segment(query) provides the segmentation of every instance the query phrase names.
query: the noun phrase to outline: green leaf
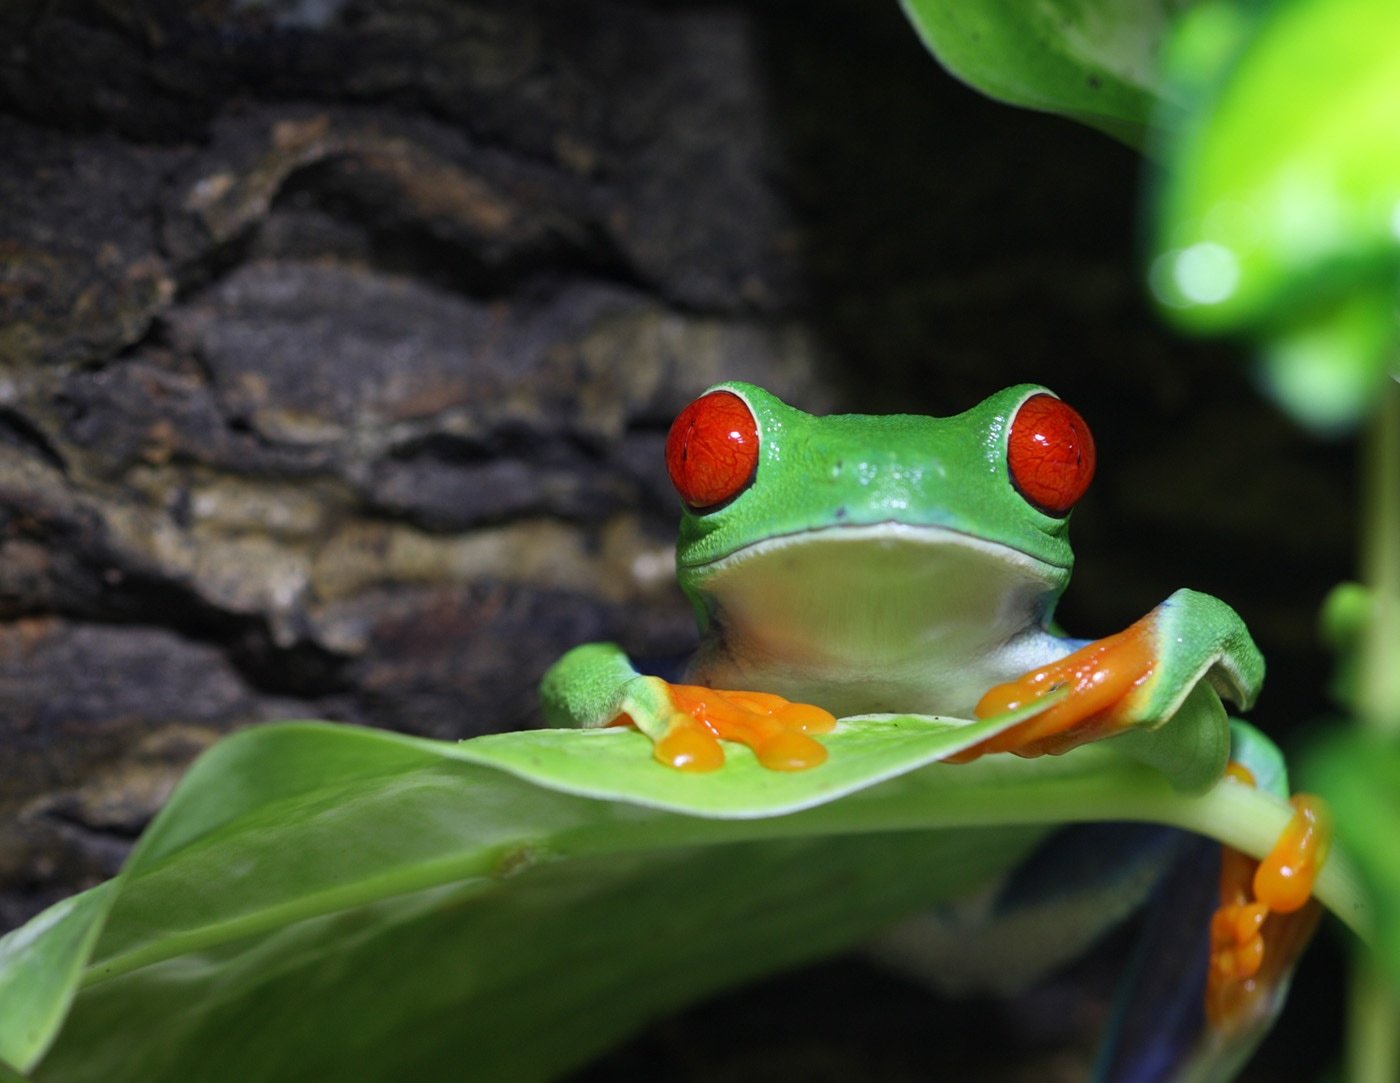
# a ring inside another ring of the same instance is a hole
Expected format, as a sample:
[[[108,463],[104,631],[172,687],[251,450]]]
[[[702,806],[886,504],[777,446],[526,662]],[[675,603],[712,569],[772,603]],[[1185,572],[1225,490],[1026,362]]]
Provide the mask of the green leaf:
[[[928,762],[1015,717],[973,725],[884,718],[842,721],[823,769],[777,777],[747,766],[738,748],[723,771],[689,779],[653,762],[648,740],[630,730],[529,732],[449,744],[311,722],[253,729],[226,738],[196,762],[115,880],[0,940],[0,1052],[37,1081],[360,1078],[537,1079],[556,1074],[604,1049],[647,1020],[727,984],[854,944],[903,914],[986,884],[1018,861],[1052,823],[1095,819],[1152,819],[1210,832],[1251,853],[1267,850],[1289,815],[1285,804],[1232,782],[1192,798],[1104,743],[1036,761],[997,756],[957,767]],[[1319,892],[1354,921],[1365,921],[1342,864],[1331,862]]]
[[[1400,835],[1400,741],[1386,736],[1354,730],[1346,732],[1338,730],[1305,759],[1303,774],[1308,784],[1326,797],[1334,812],[1338,839],[1353,857],[1376,909],[1375,956],[1400,989],[1400,848],[1395,844]]]
[[[472,829],[479,849],[463,853],[456,829],[430,832],[401,820],[419,807],[398,790],[408,778],[424,783],[424,773],[461,772],[455,761],[495,766],[560,792],[599,797],[623,796],[634,803],[724,817],[772,815],[817,803],[946,756],[1016,724],[1030,712],[1024,711],[973,724],[888,716],[845,725],[827,741],[835,756],[827,770],[800,776],[762,770],[747,749],[733,748],[727,769],[713,776],[686,776],[653,763],[646,740],[631,731],[527,732],[450,745],[335,728],[289,727],[226,741],[195,765],[164,811],[146,832],[117,882],[47,911],[42,920],[0,941],[0,1001],[16,1004],[0,1018],[0,1059],[26,1068],[36,1062],[61,1020],[115,895],[123,900],[94,957],[108,974],[251,928],[260,929],[492,869],[494,861],[524,861],[527,849],[501,856],[478,813]],[[502,808],[507,819],[495,828],[525,847],[551,827],[530,822],[534,793],[524,788]],[[225,865],[247,866],[233,900],[224,872],[188,871],[207,848]],[[346,850],[343,839],[380,837],[382,852]],[[163,914],[158,929],[122,922],[129,912]],[[426,820],[452,810],[428,789]],[[263,844],[271,836],[293,863],[278,865]],[[471,795],[471,809],[488,793],[483,784]],[[390,793],[375,795],[380,784],[390,784]]]
[[[1133,146],[1141,146],[1153,116],[1163,105],[1157,58],[1159,47],[1176,13],[1187,5],[1184,0],[1042,0],[1033,4],[1015,0],[902,0],[903,8],[931,52],[946,69],[981,92],[1008,103],[1060,114],[1097,128]]]
[[[1359,583],[1347,582],[1336,585],[1324,600],[1320,616],[1322,639],[1335,657],[1335,669],[1328,688],[1333,700],[1354,713],[1360,706],[1361,668],[1362,650],[1367,628],[1375,618],[1375,605],[1372,592]]]
[[[0,1062],[0,1083],[30,1083],[26,1078],[7,1066],[2,1062]]]
[[[113,896],[112,882],[57,903],[27,925],[0,940],[0,1004],[5,1008],[0,1024],[0,1079],[4,1079],[5,1061],[24,1066],[33,1065],[62,1022]]]
[[[819,805],[950,756],[1002,732],[1045,708],[1053,699],[1048,696],[1030,706],[978,722],[933,717],[886,714],[853,716],[842,719],[838,730],[822,739],[831,757],[820,771],[784,772],[764,768],[748,748],[732,747],[723,770],[710,774],[693,774],[656,768],[638,750],[637,734],[625,729],[612,728],[584,731],[561,747],[556,730],[529,731],[481,737],[458,746],[455,755],[475,763],[498,767],[548,788],[589,797],[612,799],[707,817],[750,818],[780,815]]]
[[[1207,333],[1244,332],[1261,343],[1264,381],[1276,397],[1302,421],[1323,431],[1349,427],[1372,403],[1397,349],[1395,306],[1400,277],[1400,144],[1393,136],[1400,105],[1400,7],[1389,0],[1301,0],[1265,6],[1219,1],[1202,5],[1178,22],[1165,62],[1174,96],[1188,104],[1189,120],[1162,126],[1170,130],[1160,154],[1168,169],[1155,201],[1158,224],[1151,287],[1168,312],[1189,329]]]

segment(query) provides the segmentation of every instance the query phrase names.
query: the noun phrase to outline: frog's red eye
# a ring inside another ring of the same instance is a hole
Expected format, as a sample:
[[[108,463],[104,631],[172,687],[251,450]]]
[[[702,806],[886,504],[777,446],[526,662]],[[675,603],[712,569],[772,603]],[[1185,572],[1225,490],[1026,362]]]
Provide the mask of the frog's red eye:
[[[1030,397],[1021,405],[1012,422],[1008,443],[1008,466],[1013,484],[1032,505],[1050,515],[1064,517],[1084,494],[1092,478],[1095,467],[1095,447],[1088,426],[1076,411],[1052,395],[1041,393]]]
[[[684,502],[694,509],[704,509],[729,501],[748,487],[754,475],[758,459],[758,443],[756,423],[750,409],[739,396],[727,391],[715,391],[696,399],[677,418],[670,429],[666,445],[666,464],[672,482]]]

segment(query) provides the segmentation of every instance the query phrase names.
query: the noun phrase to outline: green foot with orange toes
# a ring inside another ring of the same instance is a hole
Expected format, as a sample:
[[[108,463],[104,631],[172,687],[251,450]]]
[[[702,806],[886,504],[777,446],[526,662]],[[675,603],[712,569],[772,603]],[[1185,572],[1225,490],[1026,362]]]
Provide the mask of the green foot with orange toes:
[[[747,745],[766,769],[790,771],[812,768],[827,760],[827,750],[810,735],[829,732],[837,725],[834,715],[816,706],[791,702],[776,695],[746,691],[728,691],[692,685],[672,684],[657,677],[638,674],[620,648],[610,644],[589,644],[568,652],[548,673],[540,689],[547,719],[554,725],[590,727],[632,725],[652,740],[656,760],[681,771],[700,772],[715,770],[726,762],[721,740]]]
[[[1228,757],[1229,729],[1221,697],[1245,710],[1252,705],[1263,679],[1264,661],[1235,610],[1209,595],[1183,589],[1124,631],[1089,643],[1018,678],[987,690],[975,708],[978,717],[985,718],[1023,707],[1048,694],[1068,688],[1069,694],[1024,722],[957,755],[954,762],[966,762],[996,751],[1028,756],[1063,753],[1079,745],[1117,734],[1125,734],[1124,751],[1166,770],[1183,789],[1202,789],[1218,778]],[[1171,741],[1154,736],[1170,722]]]
[[[1228,1036],[1250,1027],[1274,1010],[1273,1000],[1319,920],[1321,906],[1312,897],[1313,885],[1329,851],[1332,833],[1329,809],[1315,795],[1297,794],[1291,799],[1294,815],[1268,855],[1260,862],[1229,847],[1222,847],[1219,903],[1210,926],[1210,958],[1205,995],[1205,1016],[1214,1030]],[[1227,773],[1239,783],[1254,786],[1254,777],[1248,769],[1232,761]]]
[[[816,706],[791,702],[773,694],[672,684],[653,677],[646,679],[661,710],[651,714],[665,717],[664,727],[654,741],[654,754],[657,761],[680,770],[702,772],[722,767],[725,758],[720,740],[732,741],[748,746],[762,765],[773,770],[793,771],[815,767],[826,760],[828,751],[808,734],[829,732],[836,725],[836,717]],[[609,725],[628,724],[647,730],[634,716],[635,708],[625,711]]]

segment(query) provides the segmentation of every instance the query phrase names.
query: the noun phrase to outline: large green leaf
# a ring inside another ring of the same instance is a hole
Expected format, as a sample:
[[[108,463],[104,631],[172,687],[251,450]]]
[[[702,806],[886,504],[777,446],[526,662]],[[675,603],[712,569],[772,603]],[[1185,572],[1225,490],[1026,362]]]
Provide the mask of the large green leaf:
[[[1168,168],[1157,199],[1158,233],[1152,279],[1155,294],[1183,325],[1203,332],[1247,332],[1263,343],[1263,375],[1274,394],[1300,419],[1322,430],[1346,427],[1373,401],[1397,348],[1395,309],[1400,279],[1400,143],[1394,136],[1400,112],[1400,7],[1391,0],[1298,0],[1270,5],[1215,0],[1178,21],[1165,63],[1175,97],[1189,104],[1189,121],[1171,125],[1161,155]]]
[[[932,54],[953,74],[989,96],[1013,104],[1061,114],[1096,127],[1133,146],[1142,146],[1150,122],[1161,106],[1162,90],[1156,55],[1175,14],[1188,4],[1183,0],[902,0],[902,6]]]
[[[196,763],[112,883],[52,910],[0,942],[0,1055],[38,1080],[541,1079],[597,1053],[646,1020],[722,985],[852,944],[909,910],[975,888],[1014,864],[1051,824],[1072,820],[1151,819],[1205,831],[1257,855],[1267,850],[1289,814],[1277,799],[1229,781],[1193,798],[1105,743],[1037,761],[995,756],[957,768],[931,762],[1016,718],[971,725],[888,718],[849,720],[824,740],[832,755],[823,769],[783,777],[759,770],[740,749],[717,774],[687,778],[653,762],[647,739],[631,731],[546,731],[496,736],[455,745],[314,722],[246,730],[220,743]],[[1329,862],[1319,894],[1354,923],[1365,919],[1342,862]]]

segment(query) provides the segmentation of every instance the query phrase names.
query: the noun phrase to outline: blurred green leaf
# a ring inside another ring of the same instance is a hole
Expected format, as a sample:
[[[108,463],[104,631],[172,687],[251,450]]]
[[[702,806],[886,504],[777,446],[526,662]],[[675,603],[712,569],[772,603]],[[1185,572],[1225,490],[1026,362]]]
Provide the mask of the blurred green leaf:
[[[528,732],[450,744],[310,722],[247,730],[219,743],[195,764],[113,882],[54,909],[0,941],[0,1054],[38,1081],[287,1080],[334,1078],[545,1079],[602,1051],[644,1022],[714,989],[856,943],[908,911],[973,890],[1016,863],[1052,823],[1099,819],[1150,819],[1204,831],[1257,855],[1267,850],[1289,816],[1280,800],[1228,781],[1194,797],[1103,743],[1039,761],[995,756],[955,768],[932,762],[982,732],[1015,723],[1015,716],[972,725],[883,717],[846,721],[824,740],[832,757],[821,770],[775,777],[737,748],[723,772],[684,777],[653,762],[649,741],[631,730]],[[1329,863],[1319,895],[1353,921],[1365,921],[1341,864]]]
[[[1022,0],[902,0],[903,8],[930,51],[946,69],[981,92],[1008,103],[1064,115],[1101,130],[1135,147],[1142,146],[1150,122],[1163,104],[1157,60],[1160,45],[1175,14],[1189,6],[1188,0],[1043,0],[1029,5]]]
[[[1376,909],[1376,958],[1400,988],[1400,739],[1358,730],[1337,731],[1305,759],[1302,773],[1307,785],[1324,795],[1334,811],[1338,839],[1354,859]]]
[[[1353,712],[1359,708],[1361,650],[1367,627],[1374,619],[1374,600],[1370,590],[1358,583],[1348,582],[1336,585],[1324,600],[1320,616],[1321,633],[1324,642],[1335,656],[1336,664],[1328,692],[1338,704]]]
[[[1400,112],[1400,6],[1389,0],[1292,0],[1267,6],[1214,0],[1182,16],[1173,32],[1164,64],[1173,96],[1188,106],[1185,123],[1163,123],[1165,176],[1157,197],[1157,240],[1150,282],[1158,299],[1183,326],[1202,332],[1245,332],[1261,342],[1264,382],[1298,419],[1322,431],[1350,427],[1373,401],[1397,350],[1396,308],[1400,274],[1400,143],[1394,136]]]
[[[0,1005],[5,1006],[0,1024],[0,1070],[8,1070],[4,1061],[27,1067],[34,1062],[63,1021],[113,896],[113,886],[110,882],[88,892],[59,902],[26,926],[0,939]]]

